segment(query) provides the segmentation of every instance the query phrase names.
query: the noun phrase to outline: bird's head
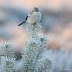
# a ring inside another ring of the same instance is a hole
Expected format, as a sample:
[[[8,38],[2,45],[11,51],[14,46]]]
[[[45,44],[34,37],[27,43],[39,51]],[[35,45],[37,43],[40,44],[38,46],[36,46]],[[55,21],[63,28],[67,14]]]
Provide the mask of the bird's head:
[[[38,12],[40,10],[36,7],[34,7],[32,11],[33,12]]]

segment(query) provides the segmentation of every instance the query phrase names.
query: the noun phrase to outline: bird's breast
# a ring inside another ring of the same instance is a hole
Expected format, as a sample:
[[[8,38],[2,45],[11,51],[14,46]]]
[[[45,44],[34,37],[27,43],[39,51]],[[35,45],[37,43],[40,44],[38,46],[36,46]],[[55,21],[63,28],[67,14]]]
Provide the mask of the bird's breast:
[[[40,22],[41,18],[41,13],[39,12],[35,12],[31,15],[30,15],[27,21],[29,23],[33,24],[39,22]]]

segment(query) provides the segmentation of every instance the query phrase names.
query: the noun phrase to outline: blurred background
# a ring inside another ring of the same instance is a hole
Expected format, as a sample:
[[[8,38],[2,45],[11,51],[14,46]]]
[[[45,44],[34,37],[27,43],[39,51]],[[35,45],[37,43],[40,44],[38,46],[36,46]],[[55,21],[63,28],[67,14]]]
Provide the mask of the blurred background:
[[[47,53],[47,56],[51,57],[50,58],[55,60],[55,61],[53,72],[72,72],[72,0],[0,0],[0,43],[4,42],[5,41],[13,41],[14,43],[17,54],[16,54],[19,58],[20,56],[20,52],[24,47],[24,43],[26,40],[26,35],[25,24],[19,27],[18,28],[18,24],[25,20],[26,17],[29,12],[31,12],[31,11],[34,7],[38,7],[39,8],[41,13],[42,13],[42,18],[41,22],[43,27],[42,32],[45,36],[45,33],[50,39],[47,44],[48,44],[49,48],[47,49],[49,49]]]

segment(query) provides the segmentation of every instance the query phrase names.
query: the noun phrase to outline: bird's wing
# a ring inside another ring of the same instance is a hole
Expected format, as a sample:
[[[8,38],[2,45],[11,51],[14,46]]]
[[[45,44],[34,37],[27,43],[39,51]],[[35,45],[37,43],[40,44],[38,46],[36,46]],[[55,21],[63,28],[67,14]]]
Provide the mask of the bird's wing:
[[[34,13],[32,12],[29,14],[28,15],[25,20],[26,21],[24,21],[17,26],[19,26],[26,22],[29,17]]]
[[[29,16],[27,16],[25,20],[25,22],[26,22]]]
[[[29,17],[34,13],[30,12],[32,13],[29,13],[25,20],[26,22],[28,18]]]
[[[30,13],[29,13],[25,20],[25,23],[29,17],[34,13],[32,12]]]

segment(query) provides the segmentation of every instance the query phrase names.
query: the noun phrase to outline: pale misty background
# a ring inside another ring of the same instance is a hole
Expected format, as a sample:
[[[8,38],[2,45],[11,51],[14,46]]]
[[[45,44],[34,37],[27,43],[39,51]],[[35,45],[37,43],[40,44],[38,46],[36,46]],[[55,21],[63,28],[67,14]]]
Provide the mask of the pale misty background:
[[[41,21],[43,28],[41,32],[42,33],[45,35],[46,34],[49,38],[48,44],[49,48],[48,49],[47,56],[48,56],[53,60],[54,66],[53,72],[72,72],[72,1],[70,0],[37,0],[39,1],[35,0],[0,0],[0,43],[4,42],[5,41],[13,41],[15,46],[16,52],[17,52],[16,55],[20,58],[21,58],[20,56],[20,52],[24,47],[24,43],[26,40],[26,34],[25,25],[27,24],[21,25],[23,26],[18,27],[18,24],[25,20],[26,17],[29,12],[31,12],[32,8],[37,7],[39,8],[41,13],[42,13],[42,19]]]

